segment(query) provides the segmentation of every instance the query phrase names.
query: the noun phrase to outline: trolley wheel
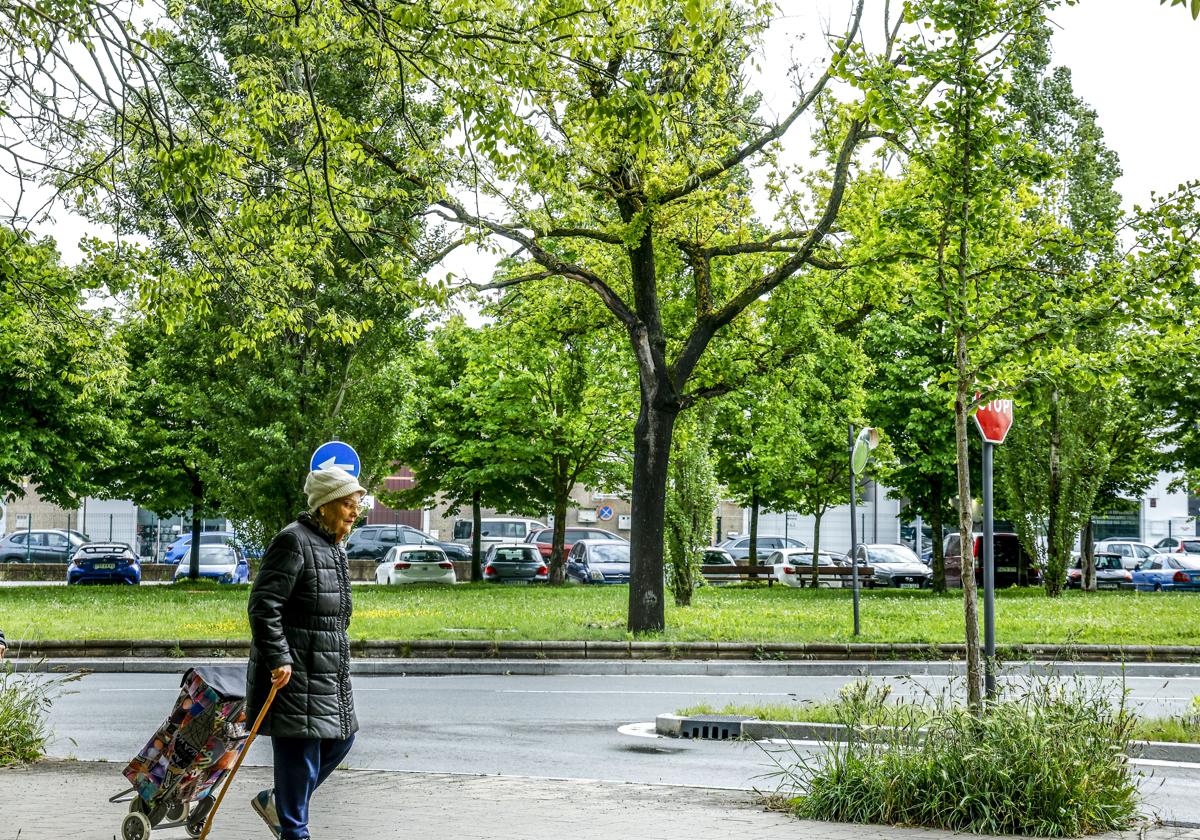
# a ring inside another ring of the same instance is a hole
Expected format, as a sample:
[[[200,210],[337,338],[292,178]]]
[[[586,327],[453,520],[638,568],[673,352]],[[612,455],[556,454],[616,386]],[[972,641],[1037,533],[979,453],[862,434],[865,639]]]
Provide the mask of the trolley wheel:
[[[146,815],[139,812],[127,814],[122,823],[121,831],[123,840],[148,840],[151,830],[150,822]]]
[[[203,834],[204,826],[204,821],[200,821],[199,823],[187,823],[186,830],[189,836],[194,838],[198,838]]]
[[[167,820],[173,822],[179,822],[187,819],[189,809],[187,801],[174,801],[168,804],[165,814]]]

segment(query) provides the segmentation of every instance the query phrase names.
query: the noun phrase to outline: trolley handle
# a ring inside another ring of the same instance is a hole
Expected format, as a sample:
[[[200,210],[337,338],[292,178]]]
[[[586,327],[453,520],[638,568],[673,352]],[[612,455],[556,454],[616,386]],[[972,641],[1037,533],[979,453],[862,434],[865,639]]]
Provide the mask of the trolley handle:
[[[199,836],[199,840],[206,840],[211,829],[217,811],[233,779],[236,774],[256,737],[259,729],[276,696],[278,688],[272,681],[270,692],[251,729],[246,741],[224,783],[211,810],[207,815],[203,831]]]

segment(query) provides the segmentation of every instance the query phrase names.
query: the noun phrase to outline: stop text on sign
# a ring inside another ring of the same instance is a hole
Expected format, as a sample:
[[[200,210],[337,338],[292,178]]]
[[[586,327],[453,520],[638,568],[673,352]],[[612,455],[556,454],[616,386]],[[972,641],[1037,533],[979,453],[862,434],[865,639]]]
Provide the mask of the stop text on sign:
[[[974,415],[976,424],[984,440],[990,443],[999,444],[1003,442],[1013,422],[1013,401],[1009,399],[998,399],[982,403]]]

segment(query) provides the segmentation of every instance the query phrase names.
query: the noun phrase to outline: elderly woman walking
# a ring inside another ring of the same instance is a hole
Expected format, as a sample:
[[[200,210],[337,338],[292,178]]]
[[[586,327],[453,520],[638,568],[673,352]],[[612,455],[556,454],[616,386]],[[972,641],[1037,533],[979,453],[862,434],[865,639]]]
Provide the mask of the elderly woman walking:
[[[308,509],[275,536],[264,555],[251,590],[248,607],[252,638],[247,677],[247,718],[254,721],[274,684],[279,690],[259,730],[273,739],[274,789],[262,791],[250,801],[277,837],[287,840],[309,839],[308,814],[311,795],[348,754],[358,727],[351,691],[348,628],[352,608],[348,561],[342,544],[357,520],[365,491],[349,473],[337,468],[312,471],[305,481]]]

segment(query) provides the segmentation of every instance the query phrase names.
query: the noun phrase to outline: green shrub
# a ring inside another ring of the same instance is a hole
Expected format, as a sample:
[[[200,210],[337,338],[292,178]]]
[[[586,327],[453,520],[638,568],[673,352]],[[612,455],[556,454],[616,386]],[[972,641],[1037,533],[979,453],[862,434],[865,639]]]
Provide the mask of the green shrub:
[[[978,718],[950,700],[950,692],[930,698],[925,708],[885,703],[886,693],[864,682],[844,693],[839,722],[851,729],[848,741],[831,743],[814,759],[792,750],[786,760],[772,754],[792,792],[794,813],[804,818],[850,822],[913,825],[986,834],[1016,834],[1047,837],[1076,836],[1128,828],[1137,818],[1138,796],[1136,782],[1125,755],[1134,721],[1123,696],[1116,707],[1102,686],[1034,680],[1011,689]]]
[[[12,662],[0,664],[0,767],[35,761],[43,757],[45,746],[51,735],[48,723],[49,708],[64,684],[77,680],[82,676],[77,674],[60,677],[51,677],[30,673],[16,674]]]

